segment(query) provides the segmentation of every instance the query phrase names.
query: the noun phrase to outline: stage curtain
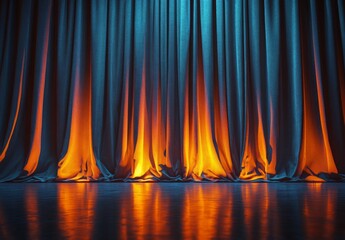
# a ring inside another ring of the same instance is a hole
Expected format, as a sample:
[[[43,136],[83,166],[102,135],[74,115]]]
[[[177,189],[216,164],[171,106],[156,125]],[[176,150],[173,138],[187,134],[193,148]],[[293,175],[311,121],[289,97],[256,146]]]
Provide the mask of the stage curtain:
[[[164,1],[135,0],[121,1],[87,1],[59,0],[25,1],[1,0],[0,5],[0,181],[62,181],[66,180],[94,181],[147,181],[151,180],[194,181],[208,180],[213,181],[343,181],[345,170],[345,5],[343,0],[301,1],[294,0]]]

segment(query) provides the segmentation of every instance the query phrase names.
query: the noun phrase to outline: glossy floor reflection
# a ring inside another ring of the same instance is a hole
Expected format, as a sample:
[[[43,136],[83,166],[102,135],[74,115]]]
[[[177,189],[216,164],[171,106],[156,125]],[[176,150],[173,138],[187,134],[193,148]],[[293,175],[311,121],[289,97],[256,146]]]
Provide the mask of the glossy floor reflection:
[[[19,184],[0,184],[0,239],[113,239],[117,237],[124,239],[202,239],[290,239],[294,238],[307,239],[336,239],[345,237],[345,184],[325,183],[248,183],[242,184],[234,183],[83,183],[23,183]]]

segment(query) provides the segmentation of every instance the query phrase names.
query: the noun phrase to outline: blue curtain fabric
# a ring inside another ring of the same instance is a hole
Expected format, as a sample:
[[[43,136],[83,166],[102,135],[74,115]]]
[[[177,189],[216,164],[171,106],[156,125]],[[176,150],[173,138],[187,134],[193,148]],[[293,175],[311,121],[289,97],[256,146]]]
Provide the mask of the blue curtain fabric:
[[[155,1],[143,0],[121,1],[30,1],[1,0],[0,5],[0,181],[107,180],[143,181],[150,180],[201,181],[304,180],[309,181],[342,180],[345,172],[345,5],[343,0],[278,1],[272,0],[196,1]]]

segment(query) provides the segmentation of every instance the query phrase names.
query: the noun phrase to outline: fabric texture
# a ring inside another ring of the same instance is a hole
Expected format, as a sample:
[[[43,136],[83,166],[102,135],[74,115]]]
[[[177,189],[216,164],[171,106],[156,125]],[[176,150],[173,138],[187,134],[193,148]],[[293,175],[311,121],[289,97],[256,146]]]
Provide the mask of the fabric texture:
[[[267,181],[284,180],[343,180],[345,171],[345,5],[343,0],[278,1],[274,0],[194,1],[62,1],[23,1],[1,0],[0,5],[0,181],[107,180],[173,180],[177,181],[202,180],[220,181],[259,180]]]

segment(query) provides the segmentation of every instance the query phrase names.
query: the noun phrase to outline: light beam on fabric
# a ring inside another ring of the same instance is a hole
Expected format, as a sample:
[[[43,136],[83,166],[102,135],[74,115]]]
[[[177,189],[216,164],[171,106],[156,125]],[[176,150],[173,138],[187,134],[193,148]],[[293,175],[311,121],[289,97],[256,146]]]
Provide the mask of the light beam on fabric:
[[[344,180],[345,167],[345,18],[343,1],[289,1],[254,0],[216,1],[80,1],[15,1],[5,0],[0,2],[0,181],[49,181],[56,180],[95,181],[150,181],[154,180],[189,181],[309,180],[313,181]]]

